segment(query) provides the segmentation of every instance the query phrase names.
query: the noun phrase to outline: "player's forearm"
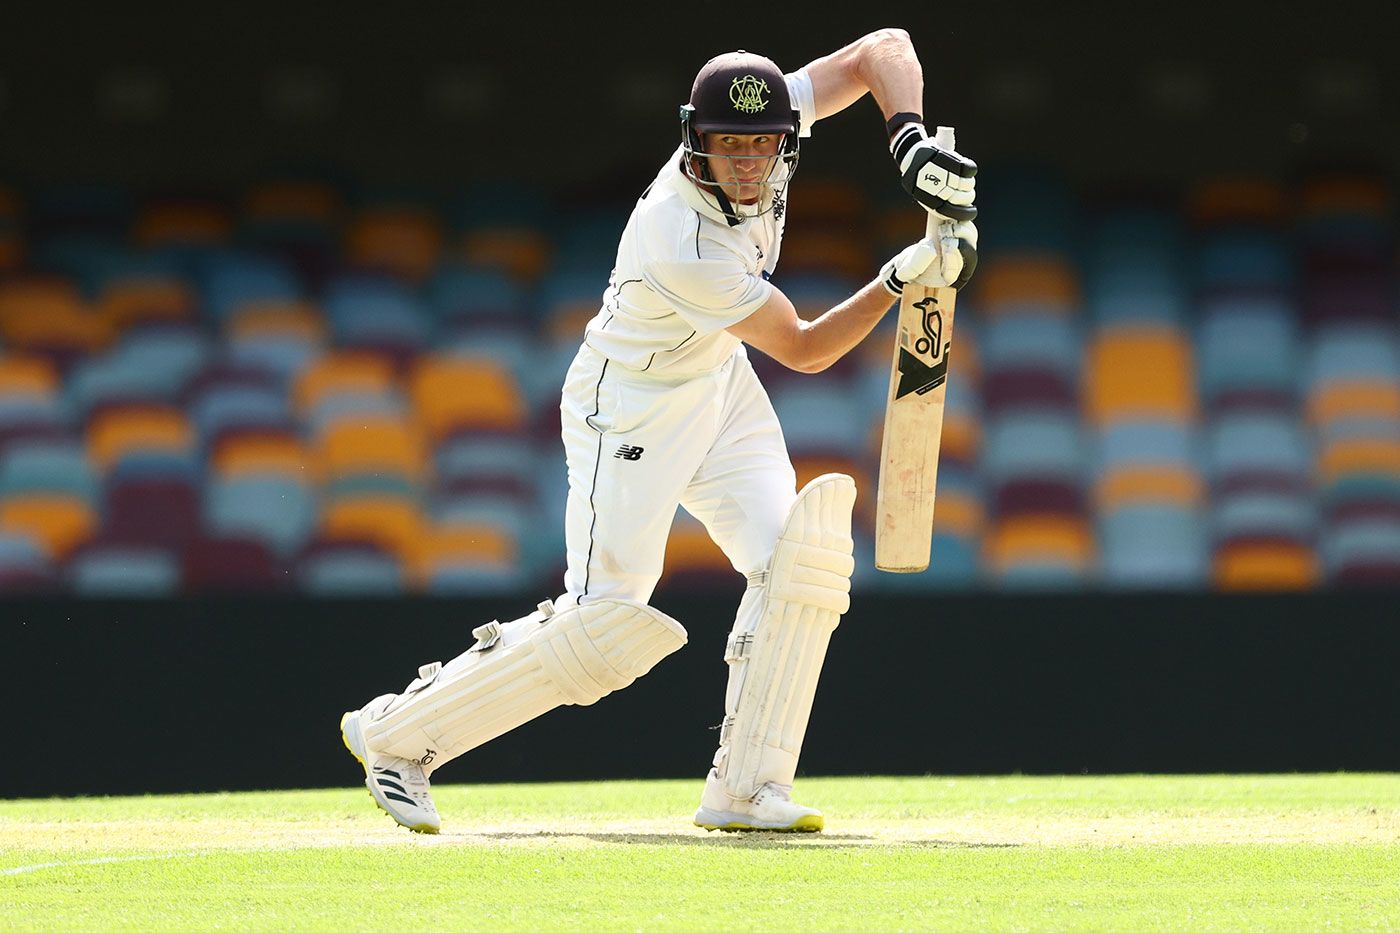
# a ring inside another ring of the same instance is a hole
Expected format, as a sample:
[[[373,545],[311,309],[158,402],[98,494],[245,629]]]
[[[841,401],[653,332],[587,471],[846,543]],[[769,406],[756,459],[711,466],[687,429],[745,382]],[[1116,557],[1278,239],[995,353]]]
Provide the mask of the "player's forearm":
[[[854,68],[858,80],[868,88],[886,119],[900,112],[923,113],[923,83],[922,68],[908,33],[901,29],[886,29],[869,35]]]
[[[870,283],[850,298],[829,310],[814,320],[803,324],[802,333],[805,346],[803,355],[808,365],[802,367],[802,371],[815,373],[826,369],[855,347],[871,332],[892,306],[892,298],[880,281]]]

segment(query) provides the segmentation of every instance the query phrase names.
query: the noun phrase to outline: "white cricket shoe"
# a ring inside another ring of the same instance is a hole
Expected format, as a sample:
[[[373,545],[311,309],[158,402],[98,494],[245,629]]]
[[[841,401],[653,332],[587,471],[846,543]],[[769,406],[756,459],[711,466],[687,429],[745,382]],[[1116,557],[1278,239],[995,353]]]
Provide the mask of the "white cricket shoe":
[[[694,817],[694,824],[707,830],[793,832],[820,832],[825,825],[821,811],[794,803],[790,795],[791,787],[768,782],[749,801],[736,800],[727,794],[715,770],[711,769],[707,778],[701,804]]]
[[[360,721],[364,709],[344,713],[341,722],[342,737],[346,747],[364,767],[366,774],[366,785],[377,805],[398,823],[414,832],[436,834],[440,828],[440,818],[431,797],[429,781],[422,767],[413,760],[378,754],[366,748]],[[385,699],[381,697],[369,705]]]

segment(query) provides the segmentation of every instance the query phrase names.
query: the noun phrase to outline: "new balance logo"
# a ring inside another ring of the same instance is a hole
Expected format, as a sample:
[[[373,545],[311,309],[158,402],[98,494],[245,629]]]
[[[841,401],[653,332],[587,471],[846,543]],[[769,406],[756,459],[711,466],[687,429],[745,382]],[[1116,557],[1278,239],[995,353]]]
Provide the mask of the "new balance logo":
[[[638,446],[621,445],[615,453],[615,458],[631,461],[636,461],[640,460],[645,448]]]
[[[425,753],[418,761],[419,766],[426,766],[434,760],[436,756],[436,751],[430,748],[426,749]]]

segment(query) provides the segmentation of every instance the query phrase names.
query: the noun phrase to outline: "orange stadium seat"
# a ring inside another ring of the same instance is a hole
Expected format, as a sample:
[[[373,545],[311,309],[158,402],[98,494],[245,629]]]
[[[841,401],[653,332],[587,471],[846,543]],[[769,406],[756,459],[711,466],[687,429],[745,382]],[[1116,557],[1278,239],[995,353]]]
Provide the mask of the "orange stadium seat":
[[[1377,177],[1333,175],[1320,177],[1304,185],[1301,202],[1303,215],[1313,216],[1335,214],[1389,217],[1391,196],[1388,183]]]
[[[417,427],[387,416],[378,415],[333,423],[326,430],[320,441],[317,457],[328,480],[349,476],[371,474],[393,474],[417,480],[424,476],[426,464],[423,441]]]
[[[17,356],[2,356],[0,360],[0,397],[17,394],[28,395],[53,395],[58,391],[59,385],[58,375],[51,364],[42,358],[32,358]]]
[[[1074,271],[1066,260],[1058,256],[1038,255],[1026,255],[992,260],[979,267],[978,273],[973,282],[977,307],[985,313],[995,314],[1004,310],[1032,306],[1040,310],[1063,314],[1073,313],[1080,301],[1080,291]]]
[[[169,244],[219,244],[229,240],[232,225],[227,212],[217,204],[195,201],[176,201],[149,205],[142,210],[135,223],[134,238],[138,245],[148,248]]]
[[[457,430],[523,430],[528,416],[525,400],[510,371],[502,365],[478,359],[432,356],[420,360],[409,376],[409,392],[417,417],[434,442]]]
[[[1200,185],[1191,193],[1188,213],[1194,221],[1203,226],[1234,223],[1281,225],[1287,217],[1286,202],[1282,187],[1276,182],[1260,178],[1226,178],[1213,180]]]
[[[957,461],[967,463],[975,463],[981,444],[980,422],[970,412],[961,410],[945,410],[940,441],[940,458],[945,456]]]
[[[791,215],[797,219],[788,226],[789,230],[826,224],[847,229],[860,228],[864,225],[869,209],[868,200],[864,191],[860,186],[839,178],[820,178],[802,177],[800,195],[790,209]],[[910,213],[917,213],[917,208],[912,205]]]
[[[1101,426],[1119,418],[1163,418],[1179,421],[1191,420],[1196,410],[1193,363],[1190,345],[1183,334],[1169,328],[1124,328],[1099,332],[1092,340],[1087,353],[1085,387],[1088,415]]]
[[[963,538],[978,538],[983,532],[985,516],[982,504],[976,497],[968,494],[964,491],[955,489],[938,492],[935,503],[934,528],[937,534]]]
[[[185,413],[177,408],[152,404],[117,408],[100,412],[90,422],[87,429],[89,456],[100,469],[109,469],[126,454],[136,451],[162,451],[184,453],[194,450],[195,435]]]
[[[327,503],[322,513],[320,534],[324,540],[368,540],[394,553],[407,566],[416,566],[421,562],[425,549],[425,523],[423,515],[414,502],[400,497],[367,495],[347,497]]]
[[[702,524],[687,514],[678,514],[667,542],[662,581],[693,584],[733,578],[735,571],[729,560],[711,538]]]
[[[996,572],[1004,572],[1017,563],[1057,562],[1084,569],[1094,557],[1094,544],[1090,530],[1084,521],[1075,517],[1025,514],[1008,518],[997,523],[990,529],[984,541],[984,559]]]
[[[1273,543],[1258,543],[1236,542],[1225,546],[1215,556],[1213,570],[1214,584],[1222,590],[1298,590],[1309,589],[1317,585],[1320,575],[1317,557],[1310,548],[1300,544],[1283,542]]]
[[[1111,469],[1099,477],[1096,493],[1100,511],[1110,511],[1134,504],[1166,504],[1191,507],[1201,504],[1204,493],[1203,481],[1199,473],[1180,465],[1156,465],[1152,466],[1122,466]]]
[[[550,259],[550,245],[548,239],[536,229],[516,227],[490,227],[471,230],[463,236],[460,255],[468,264],[499,269],[522,281],[535,281],[543,275]]]
[[[1334,442],[1321,452],[1318,465],[1321,481],[1330,484],[1345,476],[1360,474],[1379,474],[1400,477],[1400,441],[1392,438],[1356,438]]]
[[[340,195],[331,186],[316,182],[277,181],[258,185],[249,192],[243,204],[243,215],[246,220],[323,224],[329,226],[336,222],[342,207]]]
[[[868,280],[879,266],[875,261],[868,246],[844,230],[809,229],[786,235],[783,242],[782,263],[785,272],[796,269],[819,271],[847,276],[855,280]]]
[[[197,301],[196,295],[188,285],[173,280],[128,280],[111,282],[103,290],[98,303],[98,313],[119,333],[137,323],[189,320],[193,316]]]
[[[250,432],[235,434],[219,441],[209,457],[213,473],[225,478],[263,474],[283,475],[313,482],[319,477],[319,466],[313,451],[293,437],[278,434]]]
[[[1307,400],[1308,415],[1316,425],[1324,425],[1337,419],[1359,417],[1400,419],[1400,387],[1386,379],[1329,382],[1315,390]]]
[[[466,524],[455,523],[446,525],[437,525],[427,529],[416,557],[419,564],[411,570],[424,581],[436,571],[445,567],[469,565],[489,565],[505,568],[513,566],[519,558],[518,543],[506,529],[497,525],[482,523]]]
[[[392,390],[395,382],[393,366],[389,361],[376,355],[333,352],[323,356],[307,367],[297,379],[293,394],[296,408],[303,413],[309,412],[327,396],[342,392],[386,393]]]
[[[63,348],[91,352],[100,349],[112,339],[111,325],[99,315],[90,311],[71,282],[43,279],[22,279],[0,284],[0,335],[12,348],[31,349]]]
[[[326,334],[326,323],[313,304],[297,301],[263,301],[244,304],[230,314],[226,327],[230,337],[281,336],[291,337],[313,342],[324,342]]]
[[[348,259],[354,264],[365,268],[385,271],[412,282],[422,282],[438,263],[443,247],[443,231],[440,222],[425,209],[406,207],[369,208],[353,221],[347,234],[346,249]]]
[[[24,494],[0,502],[0,531],[24,533],[41,543],[52,559],[63,559],[78,545],[92,537],[99,524],[99,517],[91,506],[78,497],[60,494]]]

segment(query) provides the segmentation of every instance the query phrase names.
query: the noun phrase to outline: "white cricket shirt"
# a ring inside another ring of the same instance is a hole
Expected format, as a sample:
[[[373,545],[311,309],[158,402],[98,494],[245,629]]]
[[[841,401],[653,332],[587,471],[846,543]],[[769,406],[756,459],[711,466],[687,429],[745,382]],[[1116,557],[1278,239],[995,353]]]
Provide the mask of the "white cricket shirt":
[[[787,205],[757,217],[744,218],[732,226],[711,195],[702,192],[682,171],[683,147],[676,148],[634,209],[619,243],[617,257],[599,313],[586,326],[585,343],[627,369],[674,377],[716,371],[742,343],[724,329],[745,319],[767,301],[774,287],[767,280],[777,264]],[[810,137],[815,108],[811,81],[804,69],[786,76],[789,94],[799,114],[799,137]],[[786,167],[779,164],[773,181],[781,184]]]

